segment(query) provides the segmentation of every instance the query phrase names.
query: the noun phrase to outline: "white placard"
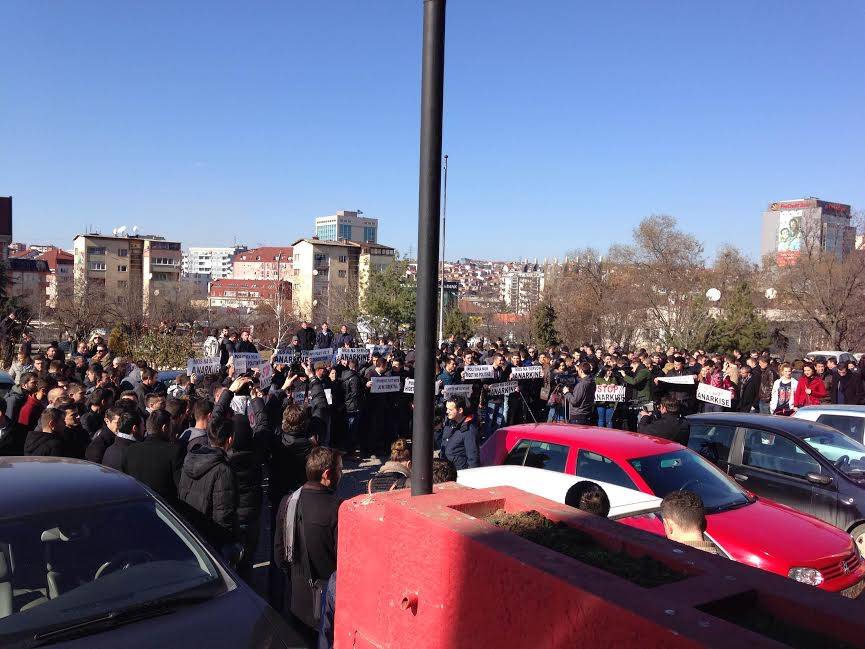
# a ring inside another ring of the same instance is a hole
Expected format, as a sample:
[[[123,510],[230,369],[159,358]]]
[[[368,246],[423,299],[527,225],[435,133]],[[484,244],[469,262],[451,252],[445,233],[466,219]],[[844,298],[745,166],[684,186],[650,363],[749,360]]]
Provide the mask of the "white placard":
[[[370,352],[366,347],[362,347],[360,348],[339,348],[337,351],[337,358],[342,358],[355,359],[359,361],[364,361],[369,358]]]
[[[416,381],[412,378],[406,378],[404,386],[403,392],[409,394],[414,394],[414,383]]]
[[[326,388],[323,390],[328,404],[331,405],[333,404],[332,393],[332,389],[330,388]]]
[[[252,353],[234,353],[231,359],[231,363],[235,370],[235,374],[243,374],[251,367],[257,367],[260,362],[260,354],[256,352]]]
[[[193,373],[201,376],[209,374],[218,374],[220,370],[220,357],[219,355],[202,358],[192,358],[187,360],[187,375],[191,376]]]
[[[495,372],[492,365],[473,365],[469,366],[465,366],[462,371],[462,381],[494,378]]]
[[[513,380],[534,379],[543,378],[543,368],[540,366],[527,366],[525,367],[513,367],[510,372],[509,378]]]
[[[203,344],[203,349],[205,357],[212,356],[219,356],[219,341],[213,336],[208,336],[205,340]]]
[[[271,357],[271,362],[275,364],[283,364],[290,365],[298,361],[301,355],[300,352],[292,351],[279,351]]]
[[[444,397],[447,398],[457,395],[463,396],[467,400],[471,398],[473,387],[472,385],[462,384],[453,384],[444,386],[443,391]]]
[[[372,353],[378,353],[382,356],[386,356],[392,352],[393,347],[390,345],[377,345],[369,344],[365,347]]]
[[[708,385],[700,382],[697,389],[696,398],[702,401],[725,407],[731,407],[731,395],[729,390]]]
[[[690,385],[694,385],[695,381],[695,375],[685,375],[683,376],[662,376],[658,377],[658,381],[673,384]]]
[[[271,386],[273,374],[273,368],[269,362],[263,362],[258,365],[259,375],[259,386],[262,391],[268,390]]]
[[[499,396],[511,394],[518,389],[518,383],[515,381],[509,381],[505,382],[497,383],[487,386],[487,394],[490,396]]]
[[[332,360],[333,354],[333,349],[316,349],[314,350],[302,351],[302,357],[312,363],[319,362],[328,362]]]
[[[400,386],[401,381],[399,376],[374,376],[370,378],[372,383],[371,389],[371,393],[375,394],[382,393],[399,392],[401,385]]]
[[[625,399],[626,389],[625,385],[607,384],[596,385],[595,396],[595,402],[624,402]]]

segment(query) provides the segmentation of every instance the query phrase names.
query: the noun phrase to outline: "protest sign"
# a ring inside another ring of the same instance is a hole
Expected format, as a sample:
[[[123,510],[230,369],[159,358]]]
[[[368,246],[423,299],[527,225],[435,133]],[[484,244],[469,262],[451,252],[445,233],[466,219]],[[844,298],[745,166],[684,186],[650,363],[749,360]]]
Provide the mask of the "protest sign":
[[[400,376],[373,376],[371,379],[372,384],[371,393],[377,393],[400,392]]]
[[[204,356],[206,357],[219,356],[219,341],[213,336],[208,336],[205,340],[203,344],[203,348]]]
[[[468,400],[472,394],[473,386],[466,384],[453,384],[451,385],[444,386],[443,391],[445,398],[449,398],[458,395],[462,396]]]
[[[257,367],[260,362],[260,354],[256,352],[254,353],[234,353],[231,359],[231,363],[235,370],[235,375],[244,374],[250,367]]]
[[[304,405],[306,397],[306,389],[300,389],[292,392],[292,399],[295,405]]]
[[[494,378],[494,369],[492,365],[472,365],[466,366],[462,369],[462,380],[466,381],[470,380],[487,379]]]
[[[187,375],[196,374],[200,376],[219,373],[220,369],[220,357],[217,355],[201,358],[191,358],[187,360]]]
[[[325,396],[328,404],[331,405],[333,404],[332,395],[332,389],[328,388],[325,388],[324,391]]]
[[[694,385],[695,381],[695,375],[685,375],[683,376],[664,376],[658,377],[658,381],[661,382],[673,384]]]
[[[266,361],[259,364],[258,368],[259,372],[259,386],[262,391],[266,391],[271,387],[273,373],[273,369],[269,362]]]
[[[283,364],[290,365],[296,362],[300,359],[300,352],[292,351],[285,351],[279,350],[272,356],[271,361],[274,364]]]
[[[332,360],[333,356],[333,351],[330,349],[315,349],[301,352],[303,358],[313,364],[317,362],[328,362]]]
[[[608,384],[596,385],[595,396],[595,402],[623,402],[625,399],[626,388],[622,385]]]
[[[391,353],[393,347],[390,345],[375,345],[369,344],[365,347],[372,353],[377,353],[382,356],[386,356]]]
[[[512,380],[535,379],[542,378],[543,374],[543,368],[540,366],[528,366],[524,367],[512,367],[509,378]]]
[[[409,394],[414,394],[414,379],[410,378],[406,378],[404,387],[403,392]]]
[[[364,361],[369,358],[370,352],[366,347],[362,347],[360,348],[339,348],[337,351],[337,358],[341,358],[354,359],[358,361]]]
[[[511,394],[517,390],[519,384],[515,381],[506,381],[508,382],[495,383],[487,386],[487,394],[490,396],[499,396]]]
[[[697,387],[696,399],[706,402],[725,407],[731,407],[731,391],[701,383]]]

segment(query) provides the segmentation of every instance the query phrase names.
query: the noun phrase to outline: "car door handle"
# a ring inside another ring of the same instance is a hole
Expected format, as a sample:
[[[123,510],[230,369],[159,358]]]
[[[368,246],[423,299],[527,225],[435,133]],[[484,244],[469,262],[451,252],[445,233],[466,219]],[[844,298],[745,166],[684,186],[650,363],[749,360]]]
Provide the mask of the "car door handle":
[[[738,473],[733,476],[736,480],[741,482],[744,481],[748,480],[748,476],[743,474],[738,474]]]

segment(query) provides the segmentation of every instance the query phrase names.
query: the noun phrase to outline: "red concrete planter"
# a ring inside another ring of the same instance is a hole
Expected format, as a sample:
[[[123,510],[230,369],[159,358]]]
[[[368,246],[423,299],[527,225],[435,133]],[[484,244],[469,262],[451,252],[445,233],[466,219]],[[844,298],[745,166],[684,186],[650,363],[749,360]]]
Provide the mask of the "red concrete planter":
[[[865,623],[861,603],[673,543],[645,532],[592,516],[512,488],[474,490],[448,484],[429,496],[410,498],[407,490],[360,496],[345,503],[340,510],[335,641],[336,648],[436,648],[481,647],[492,648],[665,647],[780,647],[785,645],[728,621],[772,616],[784,627],[799,627],[792,641],[803,647],[809,631],[825,634],[810,645],[865,647]],[[678,582],[647,588],[538,545],[481,520],[499,508],[512,512],[536,510],[553,521],[562,521],[591,535],[599,544],[638,556],[650,556],[685,576]]]

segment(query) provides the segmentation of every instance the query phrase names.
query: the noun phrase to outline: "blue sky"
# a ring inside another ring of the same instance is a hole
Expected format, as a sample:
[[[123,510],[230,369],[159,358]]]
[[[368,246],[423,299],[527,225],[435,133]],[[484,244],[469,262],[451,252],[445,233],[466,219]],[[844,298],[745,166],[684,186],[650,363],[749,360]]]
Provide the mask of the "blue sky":
[[[405,251],[416,248],[421,0],[335,0],[232,2],[84,0],[50,1],[0,0],[0,194],[15,196],[15,240],[71,245],[72,236],[90,224],[106,232],[123,223],[184,241],[184,245],[283,244],[312,233],[313,217],[357,207],[381,220],[380,239]],[[623,241],[643,215],[670,213],[712,249],[727,241],[757,255],[760,213],[770,201],[812,195],[865,208],[865,5],[861,2],[736,1],[724,3],[452,0],[448,8],[445,107],[445,150],[450,159],[448,255],[505,259],[561,256],[569,248]]]

